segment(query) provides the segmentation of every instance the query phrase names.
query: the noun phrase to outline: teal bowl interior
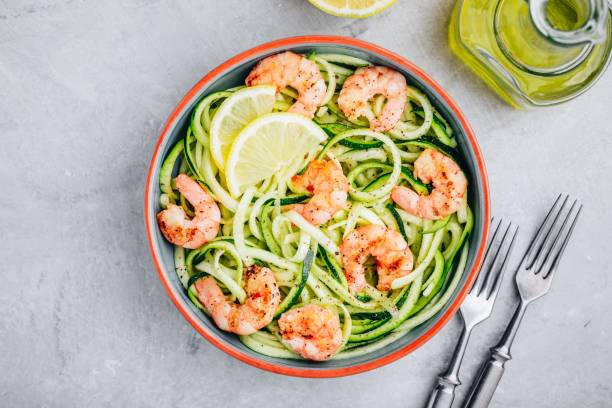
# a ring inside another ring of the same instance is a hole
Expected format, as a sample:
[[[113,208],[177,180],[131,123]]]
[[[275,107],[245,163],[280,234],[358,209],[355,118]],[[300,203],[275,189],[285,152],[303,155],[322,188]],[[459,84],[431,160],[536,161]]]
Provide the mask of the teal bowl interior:
[[[471,131],[464,126],[445,96],[441,95],[430,83],[407,67],[372,49],[367,49],[351,43],[339,43],[338,36],[331,41],[309,37],[297,43],[258,47],[241,58],[234,58],[216,71],[214,76],[202,86],[197,85],[181,104],[169,121],[158,143],[158,147],[152,159],[145,200],[145,214],[151,249],[161,277],[173,301],[195,328],[217,346],[246,362],[264,369],[291,375],[321,377],[346,375],[383,365],[401,356],[425,341],[441,328],[441,317],[450,318],[448,311],[453,306],[453,313],[459,305],[458,297],[465,294],[465,288],[473,279],[484,248],[488,226],[489,200],[484,167],[477,164],[481,158],[476,144],[467,136]],[[285,50],[306,54],[311,52],[324,53],[339,53],[366,59],[374,64],[388,66],[401,72],[407,77],[409,84],[418,88],[428,96],[434,106],[450,123],[455,131],[463,167],[469,181],[469,201],[474,214],[474,226],[470,244],[467,266],[461,281],[448,303],[439,313],[404,336],[381,349],[366,355],[344,360],[317,362],[273,358],[258,354],[244,346],[235,335],[219,330],[211,320],[190,302],[174,270],[173,249],[161,234],[156,225],[155,216],[158,211],[160,190],[158,181],[161,162],[175,142],[184,136],[187,130],[192,109],[201,98],[211,93],[243,84],[246,76],[255,63],[263,57]]]

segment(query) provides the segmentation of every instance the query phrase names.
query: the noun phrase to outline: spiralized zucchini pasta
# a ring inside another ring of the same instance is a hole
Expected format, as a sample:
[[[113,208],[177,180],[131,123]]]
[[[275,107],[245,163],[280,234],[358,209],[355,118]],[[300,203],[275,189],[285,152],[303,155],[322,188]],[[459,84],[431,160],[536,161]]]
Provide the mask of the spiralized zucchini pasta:
[[[160,230],[173,246],[176,273],[193,304],[209,316],[220,329],[235,333],[248,348],[272,357],[320,361],[358,356],[385,346],[431,318],[446,305],[460,281],[466,265],[473,216],[467,198],[467,179],[461,168],[454,130],[423,93],[410,84],[401,73],[348,55],[283,53],[263,58],[252,70],[242,86],[207,95],[195,106],[187,132],[169,151],[160,170],[161,210],[157,217]]]

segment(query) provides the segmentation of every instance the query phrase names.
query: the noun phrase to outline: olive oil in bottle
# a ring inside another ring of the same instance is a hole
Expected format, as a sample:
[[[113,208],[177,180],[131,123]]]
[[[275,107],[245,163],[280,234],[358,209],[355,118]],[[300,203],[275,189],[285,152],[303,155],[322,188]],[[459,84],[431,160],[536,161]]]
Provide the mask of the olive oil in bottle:
[[[612,44],[612,24],[611,11],[604,0],[457,0],[449,28],[449,41],[452,50],[494,90],[509,103],[517,108],[552,105],[568,100],[584,92],[600,77],[610,60]]]

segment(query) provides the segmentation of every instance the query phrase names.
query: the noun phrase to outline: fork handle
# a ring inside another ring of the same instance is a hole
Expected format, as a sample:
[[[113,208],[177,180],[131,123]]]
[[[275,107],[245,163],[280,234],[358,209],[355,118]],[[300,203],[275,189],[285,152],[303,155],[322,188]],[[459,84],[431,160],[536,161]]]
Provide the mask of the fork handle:
[[[431,395],[426,407],[429,408],[451,408],[455,395],[455,389],[458,384],[456,383],[452,383],[441,377],[438,381],[438,383]]]
[[[468,408],[487,408],[504,373],[504,364],[511,359],[510,355],[505,355],[496,348],[491,350],[491,355],[489,359],[482,368],[479,374],[475,384],[465,405]]]
[[[489,359],[483,366],[472,388],[465,406],[467,408],[487,408],[503,375],[505,363],[511,359],[510,349],[529,303],[521,300],[499,344],[491,350]]]
[[[461,333],[446,373],[438,378],[438,383],[433,390],[427,403],[426,408],[451,408],[455,395],[455,388],[461,384],[458,377],[459,370],[470,336],[473,325],[465,325],[464,321],[464,328]]]

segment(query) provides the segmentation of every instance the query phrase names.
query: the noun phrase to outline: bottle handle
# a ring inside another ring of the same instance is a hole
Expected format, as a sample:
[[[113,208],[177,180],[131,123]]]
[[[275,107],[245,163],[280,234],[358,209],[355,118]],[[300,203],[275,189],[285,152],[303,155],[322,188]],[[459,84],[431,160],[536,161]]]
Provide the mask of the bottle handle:
[[[593,44],[600,43],[606,39],[607,31],[606,25],[609,12],[608,6],[606,0],[582,0],[588,1],[590,12],[588,18],[583,26],[573,31],[564,31],[554,28],[549,22],[547,18],[546,5],[549,0],[529,0],[530,15],[535,26],[541,34],[555,42],[565,45],[575,45],[588,43]]]

